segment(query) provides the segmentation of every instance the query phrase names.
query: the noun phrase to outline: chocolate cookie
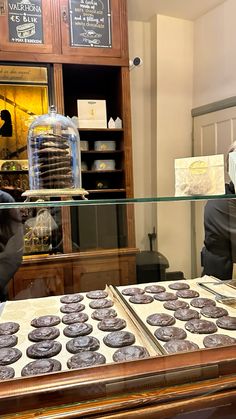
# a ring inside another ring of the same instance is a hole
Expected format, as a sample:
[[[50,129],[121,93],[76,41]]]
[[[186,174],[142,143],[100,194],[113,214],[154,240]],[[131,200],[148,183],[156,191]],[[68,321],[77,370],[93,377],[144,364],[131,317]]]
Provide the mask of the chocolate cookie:
[[[215,323],[211,322],[212,321],[198,319],[194,319],[189,321],[185,324],[185,328],[190,332],[193,333],[202,334],[215,333],[217,330]]]
[[[171,301],[168,301],[163,304],[163,307],[168,310],[172,310],[174,311],[180,308],[189,308],[189,304],[187,302],[179,300],[175,300]]]
[[[189,289],[182,289],[184,290],[180,290],[176,292],[177,297],[184,298],[192,298],[199,297],[199,293],[197,291]]]
[[[53,163],[47,164],[43,164],[42,162],[34,166],[34,170],[38,172],[43,172],[48,170],[49,169],[57,168],[64,167],[62,168],[66,167],[70,168],[71,166],[71,158],[67,158],[69,159],[66,161],[60,161]]]
[[[108,293],[106,291],[102,290],[93,290],[95,291],[91,291],[86,294],[87,298],[94,299],[103,299],[107,297],[108,295]]]
[[[61,307],[60,310],[63,313],[71,313],[83,311],[85,309],[85,305],[80,303],[69,303],[71,304],[67,304]]]
[[[41,179],[44,184],[51,183],[53,183],[54,180],[55,182],[62,181],[71,181],[72,176],[71,172],[70,174],[55,174],[49,175]]]
[[[97,352],[85,351],[84,351],[72,356],[67,362],[67,365],[69,369],[73,369],[89,367],[94,365],[98,365],[105,364],[106,360],[105,356]]]
[[[190,305],[196,308],[203,308],[205,306],[210,306],[208,305],[215,306],[216,304],[217,303],[213,300],[208,298],[203,298],[199,297],[201,298],[193,298],[195,299],[191,300]]]
[[[218,318],[223,316],[227,316],[228,315],[228,311],[226,309],[219,307],[214,306],[212,305],[208,305],[210,306],[205,306],[201,309],[200,313],[206,317],[214,318]]]
[[[76,353],[84,351],[95,351],[99,349],[100,345],[100,343],[98,339],[94,337],[90,336],[81,336],[71,340],[66,343],[66,349],[71,353]]]
[[[113,306],[114,305],[113,301],[112,301],[108,299],[99,299],[97,300],[92,301],[89,303],[89,307],[93,309],[109,308]]]
[[[18,338],[14,335],[4,335],[0,336],[0,348],[13,347],[17,344],[18,340]]]
[[[120,347],[132,345],[135,341],[135,337],[133,334],[133,333],[125,331],[118,331],[116,332],[112,332],[107,335],[103,338],[103,342],[109,347],[116,348],[120,348]]]
[[[216,320],[216,323],[218,327],[229,330],[236,330],[236,317],[229,316],[225,316]]]
[[[140,288],[136,287],[129,287],[131,288],[126,288],[122,290],[122,294],[126,296],[132,296],[138,294],[144,294],[144,290]]]
[[[190,341],[186,340],[170,340],[163,345],[164,349],[170,354],[181,352],[185,352],[192,351],[199,349],[199,346],[196,344]]]
[[[32,141],[33,144],[38,146],[45,143],[50,142],[55,143],[60,142],[58,143],[63,144],[67,143],[67,138],[64,137],[60,135],[52,134],[46,134],[48,135],[38,136],[33,138]]]
[[[39,185],[40,186],[38,187],[47,189],[60,188],[68,188],[72,187],[72,180],[65,181],[55,180],[48,180],[50,181],[41,182],[40,180]]]
[[[61,364],[58,360],[52,359],[38,359],[40,360],[33,361],[24,366],[21,372],[21,376],[31,376],[43,374],[47,374],[53,372],[60,371],[61,369]]]
[[[167,292],[160,292],[162,293],[155,294],[154,297],[156,300],[161,301],[177,300],[177,296],[173,293]]]
[[[45,316],[41,316],[32,320],[31,322],[31,326],[36,327],[41,327],[54,326],[59,324],[60,322],[60,318],[59,316],[51,315],[47,315]]]
[[[148,357],[150,356],[147,350],[143,347],[133,345],[135,346],[128,346],[119,349],[114,352],[113,357],[114,362],[121,362],[134,360],[147,358]]]
[[[68,337],[73,337],[84,336],[89,334],[92,332],[93,328],[90,324],[84,323],[73,323],[75,324],[68,325],[63,331],[64,335]]]
[[[33,152],[33,158],[37,158],[38,157],[39,159],[43,157],[52,155],[55,156],[69,156],[69,154],[66,150],[59,148],[42,148]]]
[[[180,340],[185,339],[187,336],[185,330],[178,327],[172,326],[168,326],[166,327],[162,327],[156,330],[154,333],[157,339],[167,342],[173,339]]]
[[[56,341],[49,340],[45,340],[47,341],[42,341],[34,344],[29,347],[28,347],[26,352],[28,357],[31,358],[35,359],[48,358],[52,357],[56,355],[61,351],[62,347],[61,343],[60,343]]]
[[[62,317],[62,321],[64,324],[68,324],[79,323],[88,321],[89,318],[87,314],[86,313],[78,312],[74,313],[72,313],[65,315]]]
[[[146,320],[148,324],[152,325],[153,326],[169,326],[173,325],[176,321],[174,317],[168,314],[162,313],[156,313],[149,315]]]
[[[58,168],[55,168],[43,171],[39,173],[39,175],[43,181],[46,178],[55,179],[55,175],[58,176],[59,174],[59,176],[63,175],[63,176],[70,173],[70,177],[72,175],[71,168],[69,167],[62,167]]]
[[[17,332],[19,332],[18,331],[20,327],[18,323],[12,322],[3,322],[5,323],[0,323],[0,336],[3,335],[11,335]]]
[[[170,290],[171,289],[174,290],[180,290],[189,289],[190,287],[187,283],[181,282],[176,282],[169,285]]]
[[[41,143],[37,144],[31,143],[31,146],[33,149],[36,148],[39,150],[42,149],[46,149],[50,148],[51,149],[55,148],[64,149],[69,149],[69,145],[66,143],[65,142],[53,141],[50,139],[47,141],[45,141]]]
[[[36,155],[36,156],[33,157],[33,164],[48,164],[50,161],[50,165],[53,164],[60,162],[66,162],[64,163],[70,162],[71,164],[71,157],[70,155],[64,156],[55,156],[55,155],[40,157]]]
[[[182,321],[187,321],[193,319],[199,319],[200,317],[199,311],[191,309],[187,309],[179,308],[181,309],[177,309],[174,314],[175,318]]]
[[[78,303],[79,302],[83,300],[85,298],[80,294],[71,294],[69,295],[65,295],[60,298],[60,302],[64,304]]]
[[[152,302],[153,302],[153,297],[150,295],[138,294],[132,295],[129,299],[130,302],[136,304],[148,304]]]
[[[113,318],[117,316],[117,314],[115,310],[113,309],[108,309],[104,308],[106,309],[98,309],[94,311],[91,315],[91,317],[95,320],[103,320],[105,318]]]
[[[35,342],[39,342],[45,340],[52,340],[57,338],[60,334],[59,329],[58,329],[55,327],[42,327],[32,330],[28,335],[28,339],[31,341]]]
[[[4,366],[0,367],[0,381],[7,380],[13,378],[14,378],[15,374],[15,372],[13,368],[11,367]]]
[[[144,291],[148,293],[152,293],[156,294],[157,293],[164,292],[166,291],[164,287],[159,285],[149,285],[151,286],[146,286],[144,289]]]
[[[114,318],[105,318],[100,322],[98,324],[98,329],[104,331],[115,331],[123,329],[126,327],[126,321],[122,319],[116,317]]]
[[[226,335],[220,334],[216,334],[212,335],[204,337],[203,342],[204,346],[207,348],[212,348],[216,347],[225,346],[231,345],[236,343],[236,339]]]
[[[0,366],[3,366],[14,363],[15,362],[21,358],[22,354],[22,353],[19,349],[15,348],[1,348],[0,351]]]

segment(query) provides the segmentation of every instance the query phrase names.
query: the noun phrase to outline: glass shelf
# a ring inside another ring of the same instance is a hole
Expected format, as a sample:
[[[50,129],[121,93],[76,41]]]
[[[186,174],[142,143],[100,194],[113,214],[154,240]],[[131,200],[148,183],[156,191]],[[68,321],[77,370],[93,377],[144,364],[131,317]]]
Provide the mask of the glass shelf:
[[[71,200],[45,201],[24,202],[4,203],[0,203],[0,209],[16,207],[20,208],[51,207],[66,207],[89,206],[94,205],[98,206],[103,205],[110,205],[117,204],[115,205],[123,204],[147,203],[168,202],[178,202],[176,201],[190,202],[211,200],[226,199],[236,199],[236,194],[225,195],[208,195],[186,196],[174,196],[152,197],[135,198],[105,199],[90,199],[88,194],[88,199],[84,200],[78,199]],[[60,198],[60,196],[57,197]]]

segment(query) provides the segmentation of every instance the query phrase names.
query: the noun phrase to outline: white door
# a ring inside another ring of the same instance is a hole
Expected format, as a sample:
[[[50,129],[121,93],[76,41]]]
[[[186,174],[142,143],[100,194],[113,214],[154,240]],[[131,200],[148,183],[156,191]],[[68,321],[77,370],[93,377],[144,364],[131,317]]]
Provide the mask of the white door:
[[[226,155],[230,145],[234,141],[236,141],[236,107],[229,108],[199,116],[194,118],[193,145],[193,150],[194,156],[221,154]],[[200,260],[200,254],[204,238],[204,232],[203,215],[205,202],[198,202],[193,205],[193,217],[195,217],[195,224],[193,228],[193,240],[196,258],[193,262],[192,273],[193,271],[193,276],[200,276],[202,270]],[[226,181],[228,180],[227,173],[226,175]]]

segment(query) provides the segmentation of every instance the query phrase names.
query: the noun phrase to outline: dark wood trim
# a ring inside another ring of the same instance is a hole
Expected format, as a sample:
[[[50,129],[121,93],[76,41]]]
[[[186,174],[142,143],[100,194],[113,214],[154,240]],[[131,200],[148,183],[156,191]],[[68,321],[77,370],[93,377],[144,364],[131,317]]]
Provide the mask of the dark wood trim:
[[[121,256],[125,256],[134,255],[140,250],[136,248],[121,248],[119,249],[115,249],[95,250],[78,252],[74,253],[62,254],[51,255],[45,256],[46,255],[41,256],[37,255],[27,256],[23,258],[22,266],[28,265],[41,264],[56,262],[57,263],[67,261],[79,260],[83,260],[90,259],[95,257],[100,258],[106,257],[107,258],[117,256],[117,257]]]
[[[218,111],[228,108],[236,106],[236,96],[234,96],[232,97],[214,102],[198,107],[192,109],[192,112],[191,110],[192,117],[195,117]]]
[[[146,411],[161,412],[161,405],[167,412],[169,407],[181,405],[187,407],[201,407],[201,402],[207,401],[206,406],[213,401],[228,400],[231,396],[235,397],[236,391],[235,379],[236,375],[235,349],[234,345],[227,347],[151,358],[137,361],[105,365],[83,369],[56,373],[43,376],[29,377],[11,381],[11,389],[9,393],[9,382],[0,382],[0,415],[4,414],[4,419],[8,416],[5,414],[28,411],[37,412],[37,417],[47,418],[47,414],[51,411],[50,407],[61,413],[61,418],[76,417],[96,416],[98,411],[103,414],[108,413],[115,416],[119,412],[126,413],[127,417],[133,418],[129,414],[134,410],[138,417]]]
[[[98,65],[105,66],[103,65],[112,66],[125,66],[129,67],[129,62],[128,58],[99,57],[91,56],[84,56],[72,55],[68,56],[60,54],[42,54],[35,52],[36,53],[16,52],[8,52],[0,51],[0,61],[13,62],[11,61],[18,62],[43,63],[59,63],[64,64],[68,63],[71,64],[94,65]]]
[[[54,90],[55,104],[57,108],[57,112],[60,114],[64,115],[64,99],[63,82],[62,65],[60,64],[54,64],[53,66],[54,86]]]

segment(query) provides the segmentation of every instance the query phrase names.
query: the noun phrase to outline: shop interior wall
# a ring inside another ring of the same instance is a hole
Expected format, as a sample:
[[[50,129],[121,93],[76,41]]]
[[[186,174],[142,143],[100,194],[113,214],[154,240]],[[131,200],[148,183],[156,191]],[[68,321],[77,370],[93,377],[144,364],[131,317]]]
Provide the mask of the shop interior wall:
[[[235,24],[236,8],[236,0],[227,0],[193,22],[159,15],[155,16],[148,22],[129,22],[129,36],[130,58],[137,56],[144,58],[143,66],[131,71],[132,120],[133,134],[135,196],[174,195],[174,158],[191,155],[191,123],[190,113],[192,108],[228,98],[236,95],[236,28]],[[155,224],[158,235],[158,248],[170,261],[173,269],[182,269],[188,275],[190,267],[189,262],[191,258],[190,245],[191,239],[188,235],[190,222],[190,209],[187,204],[172,203],[168,215],[166,207],[159,205],[158,210],[144,207],[136,215],[136,228],[137,246],[142,249],[148,245],[147,234]],[[176,237],[176,242],[169,238]],[[150,36],[151,43],[147,42]],[[179,246],[180,239],[183,245]],[[173,223],[169,224],[172,217]]]
[[[135,196],[174,196],[174,158],[191,155],[191,123],[193,68],[193,22],[157,15],[149,23],[137,22],[129,22],[129,35],[130,57],[139,56],[143,58],[143,65],[131,71],[132,124],[134,159],[134,176]],[[154,224],[159,238],[155,248],[168,258],[170,265],[170,270],[181,270],[189,278],[191,271],[190,205],[186,203],[172,203],[168,205],[160,205],[154,207],[144,207],[136,213],[136,228],[137,246],[143,249],[147,240],[147,233],[151,231]],[[151,43],[146,42],[150,36]]]
[[[236,27],[235,23],[236,9],[236,0],[228,0],[201,17],[194,22],[195,29],[194,52],[194,84],[193,107],[196,107],[231,97],[236,95]]]

